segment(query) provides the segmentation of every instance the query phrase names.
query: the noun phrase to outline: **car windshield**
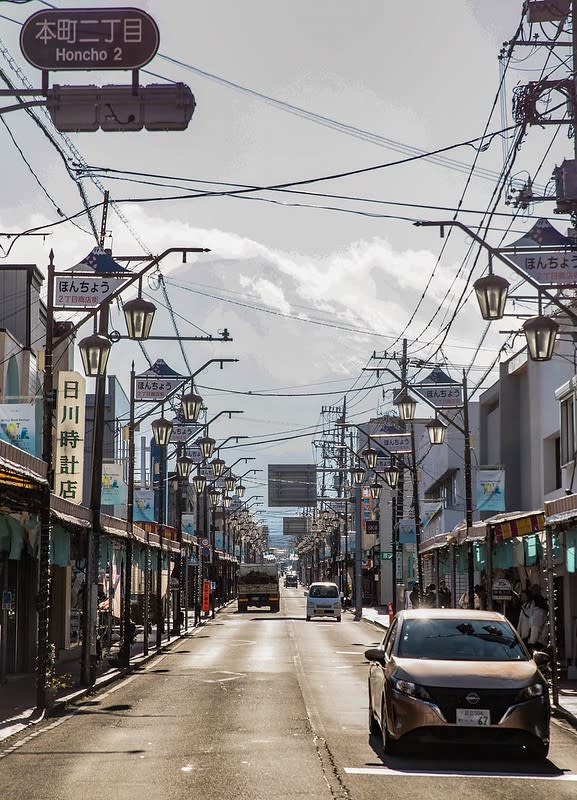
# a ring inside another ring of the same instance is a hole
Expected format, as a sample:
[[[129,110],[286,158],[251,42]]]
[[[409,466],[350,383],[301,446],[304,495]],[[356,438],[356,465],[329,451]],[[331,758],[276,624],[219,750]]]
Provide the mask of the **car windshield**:
[[[333,598],[338,597],[338,589],[336,586],[328,585],[313,585],[310,589],[309,596],[316,598]]]
[[[527,654],[507,623],[497,620],[462,619],[448,618],[429,618],[425,619],[406,619],[403,624],[398,647],[398,656],[404,658],[477,661],[518,661],[527,660]]]

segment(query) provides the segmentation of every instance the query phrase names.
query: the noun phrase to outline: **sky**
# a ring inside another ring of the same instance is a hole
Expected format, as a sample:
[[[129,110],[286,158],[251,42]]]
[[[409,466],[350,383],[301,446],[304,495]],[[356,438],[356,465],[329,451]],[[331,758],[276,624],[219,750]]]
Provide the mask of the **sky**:
[[[246,481],[249,495],[266,495],[267,463],[311,463],[323,406],[340,405],[346,393],[351,420],[358,422],[391,408],[392,383],[366,371],[374,351],[400,353],[400,337],[407,336],[410,356],[439,362],[457,379],[465,367],[477,392],[491,385],[505,336],[483,324],[473,299],[455,313],[459,298],[486,267],[486,256],[469,251],[470,240],[459,231],[441,241],[438,229],[414,227],[415,219],[450,219],[461,201],[461,220],[474,227],[489,207],[510,139],[486,137],[482,153],[469,144],[442,153],[443,162],[409,156],[473,140],[513,125],[511,106],[513,88],[539,76],[545,56],[518,47],[499,92],[499,51],[521,22],[522,0],[416,0],[412,2],[309,0],[237,0],[134,2],[130,4],[148,11],[160,26],[160,52],[140,73],[140,84],[181,80],[191,87],[198,105],[185,132],[57,134],[42,111],[37,112],[57,146],[24,111],[1,115],[2,180],[0,230],[13,233],[52,223],[82,210],[77,175],[89,203],[100,203],[105,188],[114,203],[108,216],[106,245],[117,255],[158,253],[175,246],[206,246],[211,252],[182,262],[176,255],[162,261],[166,298],[155,280],[146,283],[146,295],[160,306],[153,332],[164,336],[175,333],[166,297],[180,335],[214,334],[226,328],[234,340],[229,343],[187,343],[185,360],[177,344],[149,341],[143,350],[125,341],[114,345],[108,366],[128,390],[128,366],[133,358],[138,373],[160,356],[184,375],[211,358],[239,358],[239,363],[206,370],[197,380],[210,417],[224,409],[242,410],[244,414],[218,420],[210,434],[218,440],[234,434],[251,437],[221,453],[229,463],[244,456],[256,459],[245,466],[264,470]],[[81,260],[95,244],[86,215],[47,230],[46,238],[1,239],[3,263],[36,263],[43,272],[52,247],[58,268],[66,269]],[[95,7],[85,1],[33,2],[0,2],[0,67],[15,85],[40,86],[40,73],[21,56],[18,40],[21,22],[39,9]],[[531,128],[511,170],[517,186],[531,173],[540,187],[548,185],[554,165],[573,153],[566,129],[548,129]],[[552,217],[552,203],[542,203],[515,218],[494,215],[485,238],[494,246],[517,239],[540,215]],[[51,84],[116,84],[130,82],[130,73],[117,72],[51,72]],[[340,175],[283,191],[263,191],[229,197],[205,195],[239,186],[263,187]],[[263,519],[278,532],[283,511],[265,510]],[[510,215],[506,189],[494,207]],[[123,331],[120,313],[114,310],[112,325]],[[564,232],[568,221],[559,217],[553,222]],[[558,59],[547,70],[560,75]],[[100,228],[100,209],[94,210],[95,225]],[[162,200],[170,195],[188,195],[185,199]],[[98,8],[119,4],[100,0]]]

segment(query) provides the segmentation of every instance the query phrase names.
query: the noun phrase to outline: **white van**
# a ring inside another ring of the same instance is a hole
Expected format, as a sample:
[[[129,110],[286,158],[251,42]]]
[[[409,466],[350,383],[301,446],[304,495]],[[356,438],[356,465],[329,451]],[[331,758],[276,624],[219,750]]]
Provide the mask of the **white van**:
[[[335,618],[339,623],[341,620],[341,601],[338,587],[335,583],[325,582],[318,582],[310,584],[309,589],[305,594],[307,598],[306,613],[306,620],[309,621],[313,618],[327,616]]]

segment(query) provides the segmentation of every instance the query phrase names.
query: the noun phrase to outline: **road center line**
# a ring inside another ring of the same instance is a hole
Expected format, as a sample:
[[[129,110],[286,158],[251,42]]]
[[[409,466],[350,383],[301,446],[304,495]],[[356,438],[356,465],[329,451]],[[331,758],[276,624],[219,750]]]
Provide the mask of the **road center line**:
[[[466,778],[489,778],[517,780],[531,780],[554,781],[577,782],[577,774],[571,773],[567,774],[553,775],[518,773],[494,772],[472,772],[468,771],[456,772],[439,770],[435,771],[397,770],[386,767],[344,767],[345,773],[353,775],[376,775],[384,777],[404,777],[409,778],[422,777],[429,778],[433,777]]]

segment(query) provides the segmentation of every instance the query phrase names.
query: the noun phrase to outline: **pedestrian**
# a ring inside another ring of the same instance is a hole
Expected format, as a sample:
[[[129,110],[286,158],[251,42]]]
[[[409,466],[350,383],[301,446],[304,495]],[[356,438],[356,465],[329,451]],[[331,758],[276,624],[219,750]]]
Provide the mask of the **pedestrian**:
[[[522,639],[526,646],[529,646],[529,639],[531,628],[531,619],[534,607],[534,603],[528,591],[522,590],[520,597],[520,611],[517,626],[517,630],[520,637]]]
[[[437,598],[436,593],[436,588],[435,584],[431,583],[426,587],[426,591],[424,596],[422,606],[432,608],[436,607]]]
[[[451,608],[451,592],[446,585],[446,581],[440,581],[439,587],[438,594],[439,607],[444,608]]]
[[[547,604],[545,599],[540,592],[534,594],[529,637],[529,645],[532,652],[545,650],[548,642],[548,621]]]
[[[420,604],[420,599],[419,595],[418,586],[415,582],[413,582],[411,591],[409,595],[410,608],[419,608]]]
[[[474,596],[475,594],[474,606],[476,609],[485,610],[487,606],[486,603],[486,592],[485,587],[479,584],[474,586]]]

